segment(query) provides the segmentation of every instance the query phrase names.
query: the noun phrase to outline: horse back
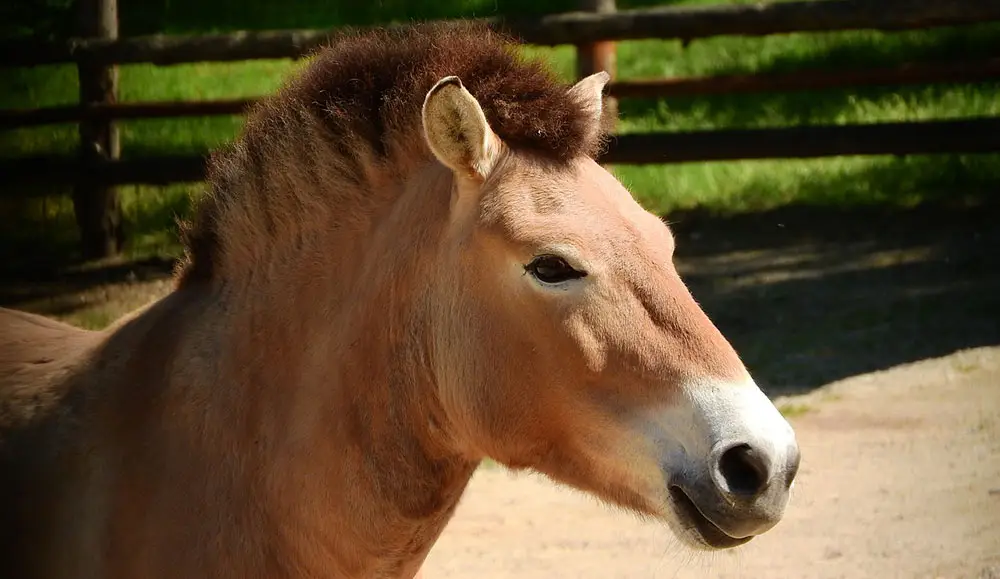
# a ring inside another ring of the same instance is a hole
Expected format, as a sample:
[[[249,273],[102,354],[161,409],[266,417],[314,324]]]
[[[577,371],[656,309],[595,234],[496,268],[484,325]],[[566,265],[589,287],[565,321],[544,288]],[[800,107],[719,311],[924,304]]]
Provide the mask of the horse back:
[[[59,402],[64,392],[69,371],[95,343],[99,334],[78,328],[40,316],[0,307],[0,447],[3,443],[3,432],[26,426],[43,415]]]

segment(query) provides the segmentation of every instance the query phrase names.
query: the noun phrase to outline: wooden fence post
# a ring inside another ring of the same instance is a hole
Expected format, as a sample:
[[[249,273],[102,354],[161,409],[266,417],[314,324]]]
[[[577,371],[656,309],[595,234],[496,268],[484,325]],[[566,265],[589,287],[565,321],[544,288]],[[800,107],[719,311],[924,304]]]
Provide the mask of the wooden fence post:
[[[73,200],[76,219],[80,233],[82,255],[86,260],[116,255],[121,249],[123,238],[120,204],[115,186],[104,185],[95,178],[95,173],[84,172],[74,188]],[[91,60],[81,60],[78,65],[80,105],[111,104],[117,101],[118,68]],[[120,151],[119,134],[113,121],[87,120],[79,124],[81,162],[86,166],[118,158]],[[77,0],[78,33],[82,38],[118,38],[118,20],[116,0]]]
[[[616,43],[612,41],[601,41],[577,45],[577,77],[582,78],[602,70],[609,73],[614,80],[616,73]],[[612,13],[616,11],[615,0],[580,0],[580,10],[591,12],[604,13]],[[606,118],[617,119],[617,101],[614,97],[606,96],[604,100],[604,105],[608,115]],[[608,130],[614,130],[614,125],[609,125]]]

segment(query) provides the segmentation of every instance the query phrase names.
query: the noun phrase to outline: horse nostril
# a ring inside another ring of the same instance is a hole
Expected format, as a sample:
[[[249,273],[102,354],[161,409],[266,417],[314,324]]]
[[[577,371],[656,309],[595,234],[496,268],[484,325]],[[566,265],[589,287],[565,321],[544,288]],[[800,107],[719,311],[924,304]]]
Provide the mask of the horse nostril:
[[[760,494],[766,487],[769,480],[768,464],[764,456],[748,444],[739,444],[728,449],[720,456],[718,467],[729,493],[744,498],[751,498]]]

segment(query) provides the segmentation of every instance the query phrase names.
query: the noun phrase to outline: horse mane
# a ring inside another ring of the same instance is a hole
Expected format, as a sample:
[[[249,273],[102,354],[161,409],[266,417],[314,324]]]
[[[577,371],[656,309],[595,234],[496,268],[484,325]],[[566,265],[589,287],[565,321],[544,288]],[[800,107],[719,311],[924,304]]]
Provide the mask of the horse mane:
[[[323,181],[309,165],[323,164],[326,178],[335,168],[337,180],[362,188],[375,188],[373,174],[404,176],[416,161],[428,162],[431,157],[421,132],[421,107],[427,91],[443,76],[457,75],[481,105],[492,129],[511,148],[560,165],[577,156],[596,156],[603,141],[603,131],[593,131],[592,120],[543,63],[522,58],[513,39],[477,22],[439,22],[342,33],[317,52],[301,72],[272,96],[263,99],[248,112],[242,133],[234,142],[211,154],[208,165],[208,192],[197,202],[192,222],[180,224],[186,253],[179,280],[210,279],[221,250],[224,214],[242,205],[254,204],[272,209],[280,202],[272,197],[292,194],[274,181],[290,182],[289,173],[317,187]],[[288,223],[288,218],[269,216],[258,230],[273,233],[277,222]]]

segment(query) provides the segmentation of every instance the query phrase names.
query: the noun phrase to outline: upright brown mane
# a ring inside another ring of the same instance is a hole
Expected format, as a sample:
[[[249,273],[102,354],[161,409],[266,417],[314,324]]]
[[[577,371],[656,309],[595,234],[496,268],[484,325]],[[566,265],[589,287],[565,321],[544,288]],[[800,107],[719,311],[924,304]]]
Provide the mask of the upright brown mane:
[[[588,117],[567,90],[541,62],[523,60],[513,40],[478,23],[433,23],[343,34],[315,55],[313,61],[287,85],[249,112],[243,134],[231,145],[213,155],[208,168],[210,190],[198,207],[192,224],[183,226],[188,258],[181,280],[210,278],[219,251],[222,215],[235,204],[248,204],[247,195],[270,197],[253,203],[273,210],[283,196],[288,197],[287,184],[317,186],[331,178],[363,188],[373,187],[372,174],[400,173],[416,159],[430,159],[420,131],[420,109],[426,93],[438,79],[457,74],[469,91],[478,99],[493,130],[510,147],[559,163],[580,155],[596,155],[602,135],[595,136]],[[286,220],[267,218],[266,228],[273,232],[273,223]]]
[[[426,93],[435,82],[445,75],[457,75],[480,102],[493,129],[509,146],[559,160],[593,152],[597,144],[587,140],[588,121],[577,103],[567,97],[566,90],[540,62],[522,60],[511,39],[476,23],[432,23],[344,36],[319,53],[294,88],[295,96],[312,104],[318,114],[324,115],[330,133],[337,136],[354,135],[362,137],[378,152],[383,153],[391,138],[398,138],[417,128],[420,108]]]

